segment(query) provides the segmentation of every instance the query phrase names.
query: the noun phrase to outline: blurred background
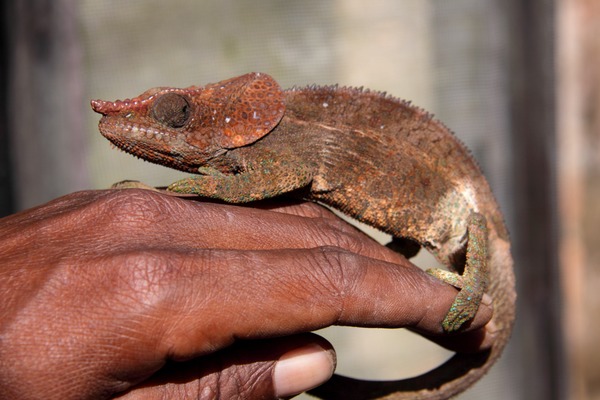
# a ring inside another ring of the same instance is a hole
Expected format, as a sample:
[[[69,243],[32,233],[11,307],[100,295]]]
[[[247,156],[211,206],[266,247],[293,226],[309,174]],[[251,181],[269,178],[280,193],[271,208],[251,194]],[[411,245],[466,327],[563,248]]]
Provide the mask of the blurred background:
[[[600,324],[596,318],[600,310],[600,247],[597,240],[600,220],[600,2],[594,0],[379,0],[289,1],[279,0],[131,1],[56,0],[5,0],[2,4],[0,84],[0,215],[7,215],[77,190],[106,188],[115,181],[134,179],[162,186],[182,177],[181,173],[147,163],[111,148],[96,130],[99,118],[89,107],[89,99],[115,100],[134,96],[151,87],[202,85],[253,71],[269,73],[283,86],[337,83],[386,91],[433,112],[471,148],[490,182],[504,212],[512,235],[519,294],[518,321],[510,344],[500,363],[479,383],[459,399],[600,399]],[[339,372],[354,376],[386,379],[419,374],[437,365],[450,354],[412,334],[394,330],[330,328],[322,332],[338,348]]]

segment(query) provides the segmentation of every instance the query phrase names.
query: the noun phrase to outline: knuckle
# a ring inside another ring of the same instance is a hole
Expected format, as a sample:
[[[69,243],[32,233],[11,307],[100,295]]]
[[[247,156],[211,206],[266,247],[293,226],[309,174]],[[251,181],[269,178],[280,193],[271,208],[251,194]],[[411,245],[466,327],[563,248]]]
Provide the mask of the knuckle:
[[[243,399],[254,398],[263,394],[270,392],[271,380],[271,370],[265,367],[265,363],[254,363],[246,365],[238,365],[233,368],[228,369],[225,373],[220,374],[222,379],[220,383],[222,398],[233,399]]]
[[[317,259],[317,264],[320,268],[324,276],[323,279],[318,280],[330,290],[336,293],[336,298],[343,299],[347,293],[351,292],[360,280],[363,273],[362,269],[358,267],[360,263],[360,256],[339,247],[333,246],[324,246],[318,248]]]
[[[143,229],[165,218],[173,202],[159,194],[143,190],[131,189],[110,191],[108,195],[104,197],[100,203],[95,206],[99,207],[96,211],[99,218],[109,224],[114,228],[121,227],[125,229],[129,229],[136,227]]]
[[[182,262],[176,255],[158,250],[143,251],[129,251],[115,257],[114,263],[116,276],[114,288],[117,292],[122,302],[131,302],[133,306],[156,307],[173,302],[185,294],[181,293],[185,285],[173,291],[173,289],[177,281],[181,280],[182,271],[181,266]],[[177,292],[177,296],[172,295]]]
[[[342,219],[323,218],[319,220],[319,227],[318,231],[322,238],[323,242],[333,246],[336,246],[349,251],[360,254],[365,250],[366,245],[372,243],[373,240],[357,228]]]
[[[227,366],[220,364],[221,368],[217,367],[218,371],[203,376],[198,383],[197,398],[204,400],[239,399],[260,398],[276,398],[272,396],[267,395],[273,392],[272,388],[271,369],[266,367],[271,363],[251,363],[247,364],[235,364]]]

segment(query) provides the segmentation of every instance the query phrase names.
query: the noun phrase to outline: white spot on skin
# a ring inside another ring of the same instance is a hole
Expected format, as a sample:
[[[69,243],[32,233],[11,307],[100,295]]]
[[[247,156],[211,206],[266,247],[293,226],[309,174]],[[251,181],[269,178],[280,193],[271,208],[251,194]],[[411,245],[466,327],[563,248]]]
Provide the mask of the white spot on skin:
[[[253,119],[258,119],[260,118],[255,110],[253,113]]]
[[[329,107],[328,106],[328,104],[329,103],[326,102],[322,103],[322,107],[325,108]]]
[[[230,117],[226,117],[225,119],[225,123],[229,123],[231,120],[231,118]]]

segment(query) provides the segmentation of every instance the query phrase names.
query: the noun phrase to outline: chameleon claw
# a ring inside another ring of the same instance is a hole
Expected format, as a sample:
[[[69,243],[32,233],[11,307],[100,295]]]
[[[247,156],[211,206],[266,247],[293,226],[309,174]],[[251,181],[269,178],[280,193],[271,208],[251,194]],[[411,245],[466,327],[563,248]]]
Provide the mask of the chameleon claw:
[[[462,276],[456,273],[451,272],[440,268],[432,268],[425,271],[430,275],[448,284],[457,288],[458,289],[462,289],[464,284]]]
[[[472,320],[477,312],[480,304],[482,295],[476,293],[463,287],[456,297],[442,324],[444,331],[449,333],[458,331],[464,324]]]
[[[458,331],[463,324],[473,319],[479,307],[482,295],[477,294],[473,289],[473,285],[466,281],[465,276],[445,270],[436,268],[427,270],[426,272],[436,278],[460,290],[442,323],[443,330],[448,333]]]
[[[142,189],[156,191],[160,191],[156,188],[141,182],[133,180],[123,180],[125,181],[118,182],[111,185],[111,189]]]

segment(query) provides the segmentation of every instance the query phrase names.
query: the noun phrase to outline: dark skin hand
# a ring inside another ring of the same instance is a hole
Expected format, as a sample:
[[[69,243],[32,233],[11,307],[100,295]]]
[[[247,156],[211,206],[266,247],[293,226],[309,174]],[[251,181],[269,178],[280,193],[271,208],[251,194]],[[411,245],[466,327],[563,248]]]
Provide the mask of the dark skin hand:
[[[492,327],[483,328],[492,315],[491,306],[482,306],[466,333],[441,339],[441,323],[457,291],[426,274],[399,255],[384,248],[315,203],[260,203],[257,208],[200,202],[142,190],[78,192],[0,220],[0,398],[125,398],[273,398],[293,395],[326,381],[333,372],[336,356],[327,341],[307,332],[334,324],[381,327],[408,327],[450,348],[473,351],[490,346],[494,336]]]

